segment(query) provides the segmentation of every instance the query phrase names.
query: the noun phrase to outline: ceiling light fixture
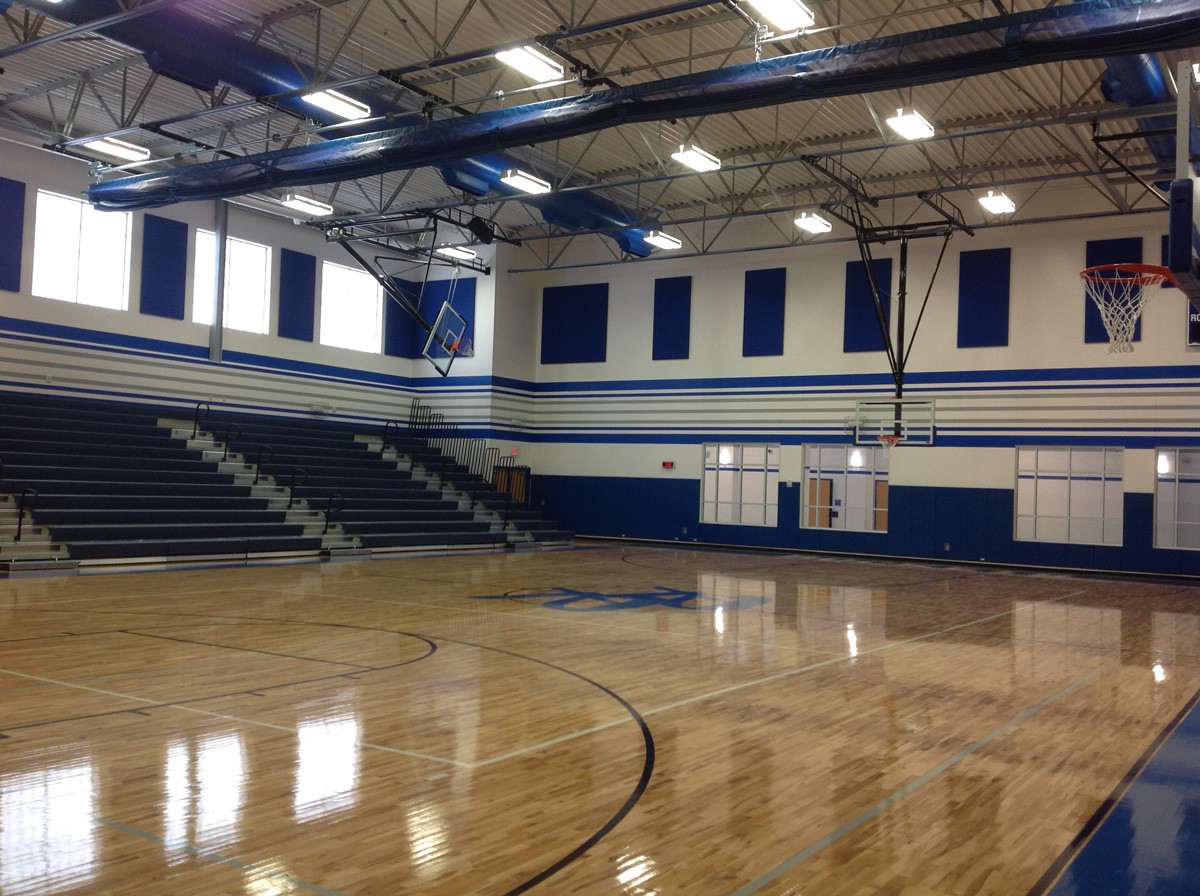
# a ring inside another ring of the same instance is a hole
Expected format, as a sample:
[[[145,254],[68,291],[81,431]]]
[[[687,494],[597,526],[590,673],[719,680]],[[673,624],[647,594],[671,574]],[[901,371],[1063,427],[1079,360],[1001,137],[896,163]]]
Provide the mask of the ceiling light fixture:
[[[435,249],[435,254],[456,260],[469,261],[473,260],[477,257],[477,253],[469,248],[449,245],[445,245]]]
[[[897,133],[904,138],[910,140],[924,139],[932,136],[935,132],[934,127],[919,113],[912,109],[899,108],[895,116],[887,119],[887,124]]]
[[[774,26],[784,31],[797,31],[812,26],[815,22],[815,17],[811,10],[803,3],[798,0],[747,0],[750,6],[754,8],[758,13]]]
[[[717,170],[721,167],[721,160],[717,157],[693,144],[685,144],[680,146],[679,151],[670,155],[673,159],[695,170],[703,172]]]
[[[80,144],[94,151],[125,161],[138,162],[147,161],[151,155],[149,149],[112,137],[103,137]]]
[[[564,74],[564,66],[556,60],[532,46],[525,45],[496,53],[496,58],[524,74],[538,83],[545,83],[562,79]]]
[[[372,112],[368,105],[332,89],[325,89],[301,96],[303,100],[345,120],[359,120],[371,117]]]
[[[1009,214],[1015,211],[1016,207],[1014,201],[1003,192],[996,194],[993,190],[989,190],[986,196],[981,196],[978,200],[983,207],[993,214]]]
[[[500,178],[502,182],[516,189],[533,194],[549,193],[552,189],[552,185],[548,182],[518,169],[509,169],[504,171]]]
[[[818,234],[827,233],[832,230],[832,223],[826,219],[816,214],[802,213],[800,217],[796,218],[794,222],[796,226],[812,234]]]
[[[292,210],[315,217],[321,217],[333,214],[333,206],[302,194],[289,193],[284,196],[281,204]]]
[[[658,248],[666,250],[673,250],[682,247],[682,240],[658,230],[652,230],[647,232],[644,241]]]

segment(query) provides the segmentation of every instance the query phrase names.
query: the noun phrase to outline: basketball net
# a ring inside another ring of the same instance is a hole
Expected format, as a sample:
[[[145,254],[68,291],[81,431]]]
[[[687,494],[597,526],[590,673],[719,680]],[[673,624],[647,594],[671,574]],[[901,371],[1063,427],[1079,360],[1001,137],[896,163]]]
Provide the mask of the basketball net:
[[[899,435],[891,434],[878,434],[876,437],[882,446],[889,449],[893,447],[899,442],[901,437]]]
[[[1173,279],[1168,269],[1162,266],[1123,263],[1096,266],[1085,269],[1080,274],[1088,296],[1096,304],[1109,337],[1109,352],[1130,352],[1134,350],[1133,340],[1136,324],[1147,301],[1167,282]]]

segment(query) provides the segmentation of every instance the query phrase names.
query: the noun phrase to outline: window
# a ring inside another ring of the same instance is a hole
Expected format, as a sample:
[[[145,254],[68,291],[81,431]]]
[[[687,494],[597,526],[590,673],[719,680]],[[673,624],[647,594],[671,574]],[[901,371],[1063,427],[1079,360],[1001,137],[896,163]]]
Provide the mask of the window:
[[[1168,548],[1200,549],[1200,449],[1184,449],[1175,448],[1157,450],[1157,470],[1155,496],[1155,547]]]
[[[701,491],[701,522],[761,526],[778,526],[778,480],[779,444],[704,444],[704,472]]]
[[[1123,450],[1118,448],[1023,447],[1018,449],[1017,464],[1015,539],[1029,541],[1109,545],[1121,545],[1123,534]]]
[[[883,447],[850,445],[810,445],[805,448],[803,507],[801,527],[886,532],[888,508],[888,449]]]
[[[224,327],[259,334],[268,334],[269,328],[271,249],[266,246],[227,236],[226,243],[224,290]],[[212,231],[198,230],[196,236],[195,266],[192,321],[211,326],[216,302],[214,285],[216,262],[216,237]]]
[[[374,277],[362,270],[325,262],[322,267],[321,306],[319,340],[320,344],[380,354],[382,341],[382,307],[381,287]]]
[[[117,310],[127,310],[130,260],[131,217],[128,213],[100,212],[82,200],[42,191],[37,196],[32,292],[38,296]]]

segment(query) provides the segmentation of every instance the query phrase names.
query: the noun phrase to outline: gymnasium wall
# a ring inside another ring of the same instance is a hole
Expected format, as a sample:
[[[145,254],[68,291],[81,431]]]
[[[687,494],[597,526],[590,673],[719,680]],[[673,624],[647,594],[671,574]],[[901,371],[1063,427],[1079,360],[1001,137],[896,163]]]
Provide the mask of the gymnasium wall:
[[[1085,299],[1078,271],[1099,261],[1161,261],[1166,212],[1151,212],[978,229],[974,237],[956,233],[946,248],[908,359],[905,396],[936,401],[936,447],[898,447],[890,453],[890,516],[887,533],[816,530],[799,526],[805,445],[816,443],[848,444],[857,399],[890,397],[895,391],[870,307],[863,302],[864,265],[846,227],[794,246],[696,257],[661,255],[642,263],[512,273],[498,297],[498,319],[518,314],[528,324],[532,369],[511,387],[523,400],[527,436],[511,441],[537,474],[538,497],[565,525],[586,534],[1007,563],[1189,574],[1200,573],[1200,553],[1151,548],[1156,448],[1200,445],[1200,349],[1187,346],[1188,307],[1176,290],[1165,290],[1146,310],[1134,353],[1112,354],[1095,311]],[[1015,466],[1017,445],[1123,446],[1124,450],[1124,535],[1120,547],[1019,542],[1013,539]],[[781,443],[778,527],[699,524],[703,442]],[[907,331],[911,337],[941,249],[941,239],[922,239],[909,243]],[[900,245],[875,245],[876,270],[890,287],[893,336]],[[1050,186],[1037,200],[1050,216],[1088,199]],[[778,241],[780,234],[747,222],[742,240]],[[570,318],[573,295],[581,312]]]
[[[32,292],[36,196],[39,188],[75,198],[89,183],[86,163],[6,140],[0,152],[0,389],[188,406],[204,400],[213,407],[253,412],[314,414],[335,419],[378,421],[407,417],[410,402],[432,379],[458,388],[453,396],[444,388],[441,399],[458,415],[484,427],[490,414],[491,329],[495,278],[467,271],[455,296],[473,296],[471,317],[478,347],[475,358],[457,358],[446,382],[426,359],[413,359],[417,329],[395,304],[385,300],[385,351],[375,354],[321,345],[321,263],[326,260],[352,268],[358,265],[339,245],[326,243],[321,232],[283,217],[236,204],[227,205],[229,236],[272,246],[270,332],[262,335],[225,328],[220,361],[210,361],[210,326],[192,322],[193,255],[196,229],[214,230],[216,204],[209,202],[180,204],[133,215],[128,311],[112,310],[35,296]],[[434,266],[428,297],[448,294],[450,269]],[[400,278],[419,285],[424,276],[422,267],[395,270]]]

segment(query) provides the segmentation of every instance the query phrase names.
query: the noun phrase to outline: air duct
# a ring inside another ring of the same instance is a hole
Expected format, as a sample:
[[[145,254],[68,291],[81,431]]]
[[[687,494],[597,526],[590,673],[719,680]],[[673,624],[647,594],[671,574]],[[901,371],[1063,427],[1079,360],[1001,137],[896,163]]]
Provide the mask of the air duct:
[[[428,165],[451,168],[479,184],[488,183],[487,164],[462,172],[464,164],[480,153],[557,140],[627,123],[716,114],[797,101],[902,88],[1037,64],[1200,45],[1200,0],[1083,0],[1074,4],[990,18],[791,55],[632,86],[447,119],[402,124],[383,131],[155,173],[122,178],[91,186],[87,195],[101,208],[149,208],[186,200],[229,196],[275,187],[312,184]],[[538,205],[547,217],[583,214],[571,203]]]
[[[1144,54],[1133,56],[1106,57],[1107,72],[1101,82],[1101,88],[1105,98],[1111,102],[1125,105],[1133,109],[1143,106],[1161,105],[1173,102],[1174,98],[1156,56]],[[1176,121],[1173,115],[1157,115],[1138,118],[1139,130],[1146,132],[1145,142],[1161,168],[1160,175],[1174,178],[1176,147],[1175,135]],[[1193,116],[1190,126],[1189,147],[1192,156],[1200,152],[1200,135]],[[1178,89],[1190,89],[1190,84],[1178,85]]]

